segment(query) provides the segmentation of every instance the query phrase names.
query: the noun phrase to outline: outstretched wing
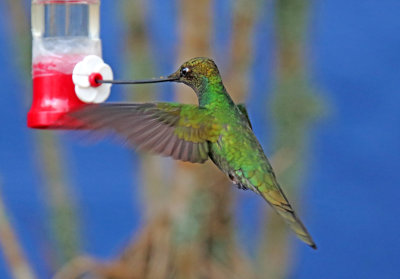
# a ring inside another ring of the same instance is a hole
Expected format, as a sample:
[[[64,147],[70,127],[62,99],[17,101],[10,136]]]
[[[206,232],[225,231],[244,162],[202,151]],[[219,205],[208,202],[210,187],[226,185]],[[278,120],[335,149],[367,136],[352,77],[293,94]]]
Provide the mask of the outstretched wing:
[[[244,117],[244,118],[248,123],[251,129],[253,129],[250,120],[245,104],[241,103],[239,104],[237,104],[237,106],[239,110],[242,114]]]
[[[78,128],[95,130],[110,131],[114,132],[121,136],[130,144],[137,148],[172,157],[178,160],[202,163],[208,159],[209,149],[208,142],[216,142],[220,133],[221,127],[215,122],[214,118],[209,111],[194,105],[171,103],[106,103],[108,104],[89,105],[70,114],[71,117],[79,120],[82,124]]]

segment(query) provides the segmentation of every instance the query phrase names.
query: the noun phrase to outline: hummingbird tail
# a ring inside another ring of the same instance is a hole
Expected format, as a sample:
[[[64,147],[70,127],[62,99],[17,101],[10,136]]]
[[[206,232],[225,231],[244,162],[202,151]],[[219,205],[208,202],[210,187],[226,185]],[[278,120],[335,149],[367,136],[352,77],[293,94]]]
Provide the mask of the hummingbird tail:
[[[282,191],[278,185],[278,188],[269,190],[265,192],[258,191],[261,196],[266,200],[285,221],[289,226],[295,233],[297,237],[314,249],[317,249],[317,247],[313,240],[311,236],[304,225],[298,217],[292,208],[287,199]]]

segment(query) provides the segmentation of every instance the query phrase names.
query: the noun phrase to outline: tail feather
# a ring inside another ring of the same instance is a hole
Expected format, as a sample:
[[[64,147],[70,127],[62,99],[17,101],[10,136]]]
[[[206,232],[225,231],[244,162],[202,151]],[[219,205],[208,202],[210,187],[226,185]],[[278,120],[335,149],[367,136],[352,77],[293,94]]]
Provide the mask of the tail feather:
[[[257,191],[275,210],[285,221],[298,237],[307,244],[314,249],[317,249],[317,247],[311,236],[304,225],[298,217],[292,208],[283,192],[277,184],[277,189],[270,189],[266,191],[261,192],[258,188]]]
[[[314,249],[318,249],[311,236],[301,221],[297,216],[279,185],[269,165],[269,171],[261,172],[252,169],[245,171],[239,170],[227,172],[229,178],[241,189],[250,189],[262,196],[274,209],[279,214],[298,237],[300,239]]]

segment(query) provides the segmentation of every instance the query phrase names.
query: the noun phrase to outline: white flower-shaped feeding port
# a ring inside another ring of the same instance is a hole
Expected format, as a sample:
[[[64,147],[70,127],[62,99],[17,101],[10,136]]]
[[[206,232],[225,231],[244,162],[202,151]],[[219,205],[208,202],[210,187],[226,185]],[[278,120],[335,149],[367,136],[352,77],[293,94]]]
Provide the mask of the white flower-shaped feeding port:
[[[76,64],[74,69],[72,78],[75,85],[75,91],[78,98],[82,101],[86,103],[102,103],[109,97],[111,89],[111,84],[102,84],[97,82],[97,80],[113,80],[113,74],[111,69],[109,65],[105,64],[103,60],[99,57],[95,55],[88,55],[83,60]]]

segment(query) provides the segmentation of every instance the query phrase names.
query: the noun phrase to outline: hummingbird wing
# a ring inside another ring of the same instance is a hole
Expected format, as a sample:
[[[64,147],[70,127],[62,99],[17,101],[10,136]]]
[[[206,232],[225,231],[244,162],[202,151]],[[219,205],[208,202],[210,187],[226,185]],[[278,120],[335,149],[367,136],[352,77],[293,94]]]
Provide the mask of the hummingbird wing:
[[[207,110],[194,105],[171,103],[106,103],[108,104],[88,105],[70,114],[71,117],[77,119],[82,123],[77,129],[87,129],[113,132],[121,136],[134,147],[166,156],[170,156],[177,160],[188,161],[195,163],[203,163],[209,158],[209,147],[208,142],[214,142],[218,139],[221,127],[214,121],[214,117]]]
[[[250,120],[245,104],[241,103],[236,105],[243,116],[245,120],[246,120],[249,125],[251,129],[253,129]]]

